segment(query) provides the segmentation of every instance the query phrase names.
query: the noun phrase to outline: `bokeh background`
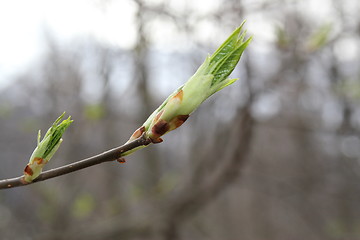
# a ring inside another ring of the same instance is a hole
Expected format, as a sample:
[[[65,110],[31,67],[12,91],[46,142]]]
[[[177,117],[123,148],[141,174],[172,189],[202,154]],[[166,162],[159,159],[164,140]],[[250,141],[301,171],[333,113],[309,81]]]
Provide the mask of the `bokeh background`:
[[[0,179],[20,176],[36,143],[38,128],[44,132],[64,110],[76,120],[64,135],[64,143],[46,169],[53,168],[85,158],[123,144],[155,108],[175,89],[190,77],[208,54],[213,52],[243,20],[248,19],[245,26],[254,38],[232,75],[240,80],[207,100],[180,129],[166,135],[162,144],[154,145],[129,156],[126,164],[106,163],[30,186],[0,191],[0,239],[57,239],[156,239],[289,240],[345,240],[360,239],[360,14],[360,2],[356,0],[204,0],[200,1],[130,0],[57,1],[53,0],[0,1]]]

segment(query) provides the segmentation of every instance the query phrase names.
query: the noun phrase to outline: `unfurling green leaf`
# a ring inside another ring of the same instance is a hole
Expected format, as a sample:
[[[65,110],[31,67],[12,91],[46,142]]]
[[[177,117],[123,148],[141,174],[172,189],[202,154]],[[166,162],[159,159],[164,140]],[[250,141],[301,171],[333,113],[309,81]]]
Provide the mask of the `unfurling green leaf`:
[[[245,39],[246,31],[242,32],[243,22],[229,37],[212,55],[207,57],[204,62],[195,73],[184,85],[180,87],[167,98],[150,116],[140,128],[133,133],[128,142],[138,138],[144,134],[144,138],[148,138],[154,143],[158,143],[162,141],[161,136],[179,127],[186,121],[190,114],[198,108],[200,104],[216,92],[233,83],[238,79],[227,78],[235,68],[243,52],[250,42],[251,38]],[[123,154],[127,155],[143,147],[139,147]]]
[[[37,142],[37,146],[33,152],[27,165],[24,171],[24,180],[27,182],[31,182],[40,175],[44,166],[52,157],[60,146],[62,140],[62,136],[64,132],[67,128],[73,121],[70,116],[65,120],[60,123],[61,120],[65,114],[65,111],[53,124],[51,128],[47,131],[43,139],[40,142],[41,136],[41,131],[38,132]]]
[[[323,47],[328,43],[330,34],[332,29],[332,25],[330,24],[325,24],[323,25],[317,29],[317,31],[311,35],[307,43],[307,46],[308,50],[312,51],[312,52],[317,50]]]

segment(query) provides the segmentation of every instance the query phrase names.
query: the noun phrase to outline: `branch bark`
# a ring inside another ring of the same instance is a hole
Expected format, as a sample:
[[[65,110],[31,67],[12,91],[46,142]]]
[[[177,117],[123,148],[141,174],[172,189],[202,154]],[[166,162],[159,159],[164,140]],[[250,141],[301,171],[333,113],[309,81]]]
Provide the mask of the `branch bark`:
[[[96,165],[101,163],[118,160],[127,152],[141,146],[145,146],[151,143],[151,139],[145,138],[143,134],[141,137],[121,146],[112,149],[97,155],[63,166],[57,168],[42,172],[33,182],[28,182],[24,181],[24,175],[19,177],[1,180],[0,181],[0,189],[6,189],[11,188],[28,185],[33,183],[42,181],[53,178],[73,172]]]

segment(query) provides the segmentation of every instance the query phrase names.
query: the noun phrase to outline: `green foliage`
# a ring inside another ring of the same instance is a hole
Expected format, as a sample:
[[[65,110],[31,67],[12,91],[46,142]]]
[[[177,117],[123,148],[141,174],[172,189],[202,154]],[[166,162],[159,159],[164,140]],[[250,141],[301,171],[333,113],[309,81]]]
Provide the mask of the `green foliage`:
[[[338,90],[339,94],[343,95],[353,100],[360,100],[360,82],[357,80],[346,80],[348,81],[343,81],[340,85],[339,83]]]
[[[78,195],[73,204],[72,209],[72,214],[77,218],[84,218],[89,216],[93,211],[95,207],[95,200],[93,196],[87,193],[83,193],[83,194]]]
[[[290,40],[288,35],[284,29],[283,27],[277,26],[276,26],[275,30],[276,40],[278,47],[282,48],[284,49],[288,47],[290,43]]]
[[[5,118],[10,117],[11,114],[13,110],[12,107],[6,104],[2,103],[1,105],[0,103],[0,116],[1,118]]]
[[[64,120],[60,123],[60,122],[63,117],[65,113],[65,111],[53,124],[51,128],[47,131],[42,141],[40,142],[41,134],[39,130],[38,139],[38,146],[46,148],[42,158],[46,159],[50,160],[50,159],[53,155],[59,146],[59,143],[64,132],[73,121],[69,115],[68,119]],[[47,142],[47,144],[41,145],[43,144],[42,142]],[[48,141],[46,140],[49,139]]]
[[[99,120],[103,118],[105,114],[105,110],[102,104],[91,104],[93,105],[88,105],[85,107],[84,114],[87,119],[95,121]]]
[[[37,212],[37,216],[43,221],[48,222],[54,221],[54,220],[56,217],[57,206],[52,204],[47,203],[40,205]]]
[[[310,37],[308,41],[308,49],[311,51],[315,51],[323,47],[327,44],[329,40],[329,36],[332,29],[332,25],[330,24],[325,24],[321,26],[320,26]]]
[[[243,52],[250,42],[251,38],[245,41],[244,39],[246,34],[246,31],[241,34],[241,30],[244,23],[234,31],[230,36],[214,53],[210,58],[209,69],[212,69],[208,72],[214,76],[211,85],[222,82],[229,76],[236,66]],[[233,80],[229,85],[234,82]]]
[[[358,224],[354,224],[354,226],[350,227],[348,225],[343,219],[331,219],[333,220],[328,220],[328,221],[325,226],[325,230],[328,235],[334,239],[359,239],[360,235],[360,225]]]
[[[179,175],[173,172],[168,172],[162,176],[158,183],[156,187],[157,192],[160,194],[167,194],[174,189],[174,188],[179,181]]]

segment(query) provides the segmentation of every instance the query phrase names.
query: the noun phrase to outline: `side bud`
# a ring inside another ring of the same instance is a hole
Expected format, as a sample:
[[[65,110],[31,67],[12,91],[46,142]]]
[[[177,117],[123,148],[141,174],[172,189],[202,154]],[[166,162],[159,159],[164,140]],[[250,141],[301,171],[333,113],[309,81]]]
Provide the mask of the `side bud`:
[[[41,174],[42,170],[45,165],[52,157],[58,149],[63,141],[62,136],[64,132],[73,121],[70,116],[68,119],[64,120],[60,123],[60,122],[64,115],[65,111],[53,124],[51,128],[47,131],[43,139],[40,141],[41,137],[41,133],[39,130],[37,141],[37,146],[33,152],[27,165],[24,170],[24,180],[27,182],[31,182]]]

